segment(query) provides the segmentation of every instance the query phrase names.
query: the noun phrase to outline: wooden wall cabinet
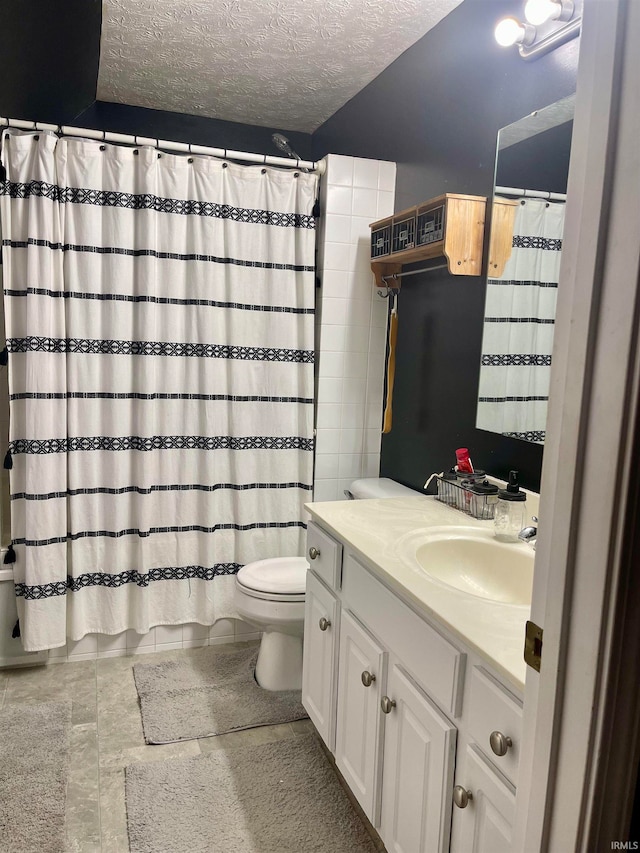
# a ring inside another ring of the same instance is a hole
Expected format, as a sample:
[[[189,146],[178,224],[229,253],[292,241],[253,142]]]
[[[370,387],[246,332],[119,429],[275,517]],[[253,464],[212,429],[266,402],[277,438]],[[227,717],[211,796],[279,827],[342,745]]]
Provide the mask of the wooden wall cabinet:
[[[481,276],[487,197],[447,193],[440,196],[371,224],[371,267],[375,275],[377,285],[382,287],[382,277],[400,273],[403,265],[423,260],[445,257],[450,274]]]

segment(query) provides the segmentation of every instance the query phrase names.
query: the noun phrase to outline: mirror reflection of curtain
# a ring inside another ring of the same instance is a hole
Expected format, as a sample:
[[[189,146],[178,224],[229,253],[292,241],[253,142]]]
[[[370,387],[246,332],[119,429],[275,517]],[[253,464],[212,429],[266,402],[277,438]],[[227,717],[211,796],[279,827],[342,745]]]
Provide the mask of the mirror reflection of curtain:
[[[511,254],[500,277],[488,278],[480,376],[477,427],[504,435],[544,443],[558,281],[561,254],[565,204],[536,199],[522,198],[516,212]]]

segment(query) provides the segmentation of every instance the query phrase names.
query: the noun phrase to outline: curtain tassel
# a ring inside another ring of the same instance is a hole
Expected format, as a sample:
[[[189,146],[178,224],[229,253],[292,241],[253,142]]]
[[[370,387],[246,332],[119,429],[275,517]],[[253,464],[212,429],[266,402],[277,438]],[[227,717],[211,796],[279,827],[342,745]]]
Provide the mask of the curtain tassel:
[[[3,563],[6,564],[12,564],[16,562],[16,554],[12,544],[10,544],[5,555]]]
[[[20,629],[20,625],[19,620],[17,620],[12,631],[12,638],[15,639],[20,638],[21,634]]]
[[[6,366],[8,363],[8,349],[6,345],[2,351],[0,351],[0,366]]]
[[[5,456],[4,461],[4,468],[10,471],[13,467],[13,463],[11,451],[12,450],[8,449]]]

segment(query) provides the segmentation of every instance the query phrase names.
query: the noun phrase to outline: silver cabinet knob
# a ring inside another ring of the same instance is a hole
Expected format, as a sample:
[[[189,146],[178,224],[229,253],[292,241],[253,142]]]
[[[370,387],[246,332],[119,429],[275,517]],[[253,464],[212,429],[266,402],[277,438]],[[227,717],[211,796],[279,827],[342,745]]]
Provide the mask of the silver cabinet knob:
[[[376,681],[376,676],[368,671],[362,671],[361,678],[362,684],[366,687],[370,687],[372,683]]]
[[[320,550],[312,546],[309,550],[309,557],[311,560],[315,560],[316,558],[320,556]]]
[[[459,785],[456,785],[453,790],[453,796],[454,804],[459,808],[463,809],[467,807],[469,803],[473,798],[472,792]]]
[[[384,714],[389,714],[392,710],[392,709],[396,707],[396,702],[387,696],[383,696],[381,700],[381,708]]]
[[[492,731],[489,737],[490,746],[495,755],[499,756],[503,756],[507,753],[508,749],[513,746],[513,742],[511,738],[498,731]]]
[[[325,617],[321,617],[319,621],[319,626],[320,630],[324,632],[325,631],[331,626],[331,621]]]

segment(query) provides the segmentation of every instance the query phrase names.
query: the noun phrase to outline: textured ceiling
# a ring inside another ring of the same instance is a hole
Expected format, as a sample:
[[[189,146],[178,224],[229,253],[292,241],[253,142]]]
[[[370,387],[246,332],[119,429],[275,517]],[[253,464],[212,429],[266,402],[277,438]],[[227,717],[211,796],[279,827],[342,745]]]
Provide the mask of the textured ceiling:
[[[462,1],[458,0],[199,0],[103,0],[102,42],[97,96],[100,100],[206,116],[257,125],[312,132]]]

